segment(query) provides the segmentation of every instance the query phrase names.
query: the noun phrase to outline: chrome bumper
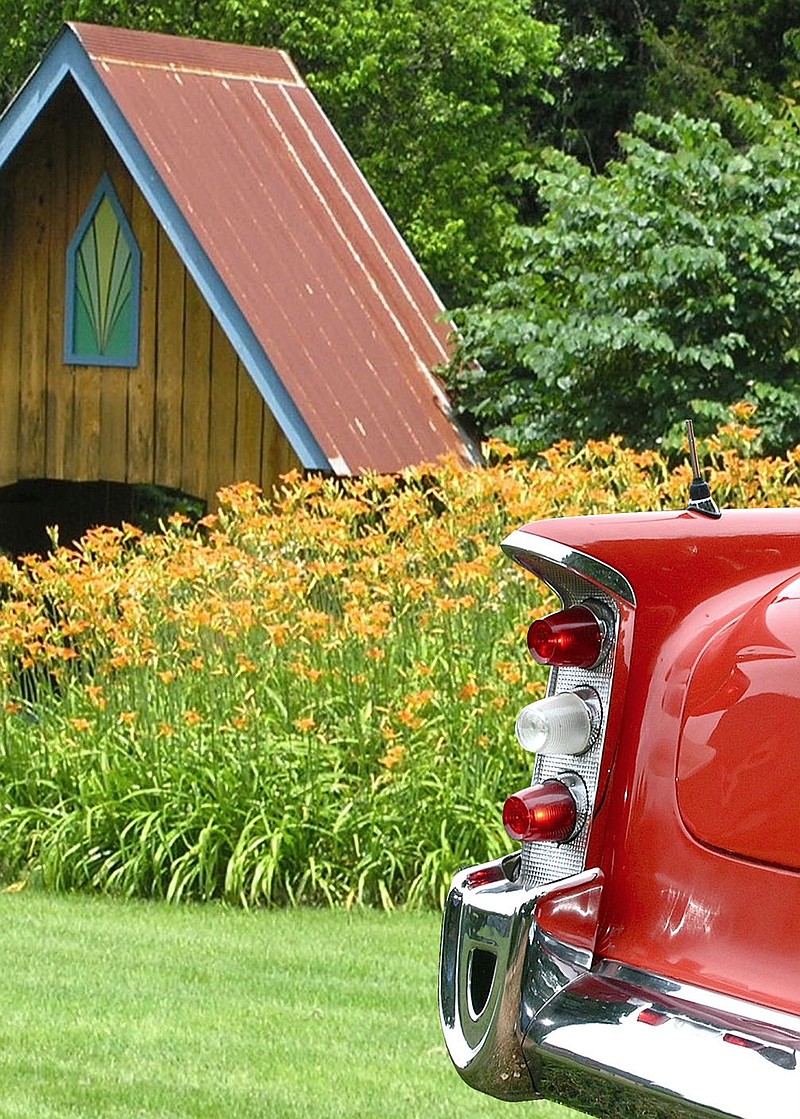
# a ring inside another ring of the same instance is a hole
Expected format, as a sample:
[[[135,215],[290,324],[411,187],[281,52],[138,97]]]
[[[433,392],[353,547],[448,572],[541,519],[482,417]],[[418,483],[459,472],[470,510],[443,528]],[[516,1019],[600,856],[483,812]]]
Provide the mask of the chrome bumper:
[[[512,881],[513,867],[506,861],[467,870],[455,878],[444,913],[440,971],[440,1014],[448,1050],[459,1073],[472,1087],[507,1101],[547,1097],[605,1119],[763,1119],[767,1116],[800,1119],[800,1018],[662,978],[609,961],[594,962],[589,924],[596,918],[596,906],[584,904],[599,881],[591,872],[529,891]],[[547,932],[548,916],[565,899],[578,899],[569,928],[578,932],[569,945]]]

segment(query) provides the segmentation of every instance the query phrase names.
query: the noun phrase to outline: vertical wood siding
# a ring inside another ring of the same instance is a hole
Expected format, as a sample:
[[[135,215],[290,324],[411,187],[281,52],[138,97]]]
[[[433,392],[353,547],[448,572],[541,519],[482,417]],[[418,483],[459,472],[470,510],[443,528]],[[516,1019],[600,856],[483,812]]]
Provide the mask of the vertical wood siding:
[[[212,503],[217,488],[236,481],[254,481],[269,492],[281,474],[301,464],[134,182],[74,86],[69,80],[38,120],[0,180],[0,486],[34,478],[155,484],[184,491]],[[104,172],[109,173],[142,252],[140,359],[135,369],[63,365],[65,265],[67,246]]]

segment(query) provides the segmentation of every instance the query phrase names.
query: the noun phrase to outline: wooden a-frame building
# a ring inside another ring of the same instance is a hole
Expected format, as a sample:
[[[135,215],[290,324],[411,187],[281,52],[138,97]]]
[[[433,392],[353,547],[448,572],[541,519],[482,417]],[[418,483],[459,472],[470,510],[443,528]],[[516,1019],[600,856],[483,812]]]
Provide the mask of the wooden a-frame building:
[[[475,462],[475,450],[455,421],[434,369],[448,358],[448,327],[436,295],[287,56],[282,52],[72,23],[65,28],[0,119],[0,488],[27,479],[145,483],[179,490],[211,503],[218,486],[245,479],[270,489],[278,475],[294,467],[346,475],[370,471],[391,472],[450,453]]]

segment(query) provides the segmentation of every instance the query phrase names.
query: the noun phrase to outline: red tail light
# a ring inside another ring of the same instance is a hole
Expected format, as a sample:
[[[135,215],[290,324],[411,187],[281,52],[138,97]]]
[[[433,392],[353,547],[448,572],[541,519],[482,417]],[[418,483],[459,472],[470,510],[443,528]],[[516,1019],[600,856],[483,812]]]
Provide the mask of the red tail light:
[[[565,666],[591,668],[601,659],[605,634],[603,625],[593,611],[586,606],[579,605],[558,612],[533,622],[528,630],[527,642],[530,653],[538,663],[554,666]]]
[[[578,814],[576,802],[568,787],[560,781],[553,779],[520,791],[507,798],[503,811],[503,821],[505,829],[511,838],[523,842],[546,841],[564,842],[573,832],[577,824]]]
[[[725,1042],[739,1047],[751,1049],[757,1049],[762,1047],[763,1043],[738,1035],[730,1033],[724,1033],[722,1040]]]
[[[495,863],[478,866],[470,874],[467,880],[467,885],[471,888],[476,888],[496,883],[505,879],[505,875],[501,864]]]

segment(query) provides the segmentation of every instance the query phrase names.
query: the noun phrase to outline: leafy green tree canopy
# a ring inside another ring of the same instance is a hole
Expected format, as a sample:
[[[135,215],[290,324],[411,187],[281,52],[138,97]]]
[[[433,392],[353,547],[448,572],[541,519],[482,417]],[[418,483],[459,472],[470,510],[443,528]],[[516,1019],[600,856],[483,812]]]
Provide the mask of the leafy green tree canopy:
[[[677,116],[669,123],[652,116],[638,116],[633,132],[621,139],[625,157],[598,176],[570,157],[551,150],[538,182],[548,212],[539,226],[515,231],[509,238],[506,276],[489,290],[486,301],[459,314],[464,342],[449,375],[463,408],[474,415],[483,429],[530,451],[561,437],[581,439],[615,432],[640,445],[656,442],[687,415],[724,416],[724,406],[743,398],[759,402],[759,418],[770,446],[800,442],[800,129],[793,109],[779,118],[744,100],[728,98],[724,102],[731,130],[726,136],[719,124]]]
[[[800,0],[679,0],[670,19],[666,22],[650,11],[651,3],[645,5],[645,16],[640,29],[642,42],[649,50],[649,73],[646,78],[646,91],[641,103],[643,109],[656,109],[660,115],[667,116],[676,110],[695,116],[716,118],[719,90],[747,96],[774,107],[780,95],[794,96],[800,73]]]
[[[800,76],[800,0],[539,0],[536,10],[539,18],[558,24],[561,39],[560,72],[548,82],[553,102],[536,113],[536,133],[539,138],[597,168],[619,155],[617,133],[630,130],[636,111],[648,111],[667,118],[677,111],[693,117],[720,119],[718,91],[742,95],[775,107],[780,95],[796,96],[796,84]]]

